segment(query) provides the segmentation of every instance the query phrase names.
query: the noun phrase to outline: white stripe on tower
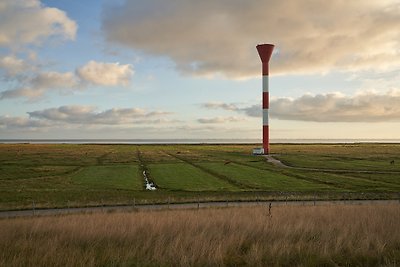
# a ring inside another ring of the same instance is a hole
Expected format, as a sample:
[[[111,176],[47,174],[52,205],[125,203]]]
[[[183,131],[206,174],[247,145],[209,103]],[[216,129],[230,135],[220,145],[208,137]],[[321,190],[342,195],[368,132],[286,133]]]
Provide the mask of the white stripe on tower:
[[[263,109],[263,126],[269,126],[269,109]]]
[[[269,75],[263,75],[263,92],[269,92]]]

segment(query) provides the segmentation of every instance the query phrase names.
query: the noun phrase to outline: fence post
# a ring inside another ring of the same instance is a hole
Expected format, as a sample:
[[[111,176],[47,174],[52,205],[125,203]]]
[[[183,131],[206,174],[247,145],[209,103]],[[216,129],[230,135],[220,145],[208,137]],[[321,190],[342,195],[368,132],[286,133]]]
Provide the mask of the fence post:
[[[135,197],[133,200],[133,208],[135,209],[136,204]]]
[[[268,208],[268,216],[271,217],[272,217],[271,208],[272,208],[272,204],[270,201]]]
[[[33,199],[32,201],[32,208],[33,216],[35,216],[35,203]]]

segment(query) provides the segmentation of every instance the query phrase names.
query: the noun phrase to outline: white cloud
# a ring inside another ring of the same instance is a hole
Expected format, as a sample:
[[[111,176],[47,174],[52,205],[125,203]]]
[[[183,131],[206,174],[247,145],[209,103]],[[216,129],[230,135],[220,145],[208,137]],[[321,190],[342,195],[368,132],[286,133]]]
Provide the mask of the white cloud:
[[[32,78],[22,82],[23,86],[7,90],[0,92],[0,99],[13,98],[18,98],[23,97],[29,100],[35,100],[41,97],[50,90],[66,90],[71,91],[79,87],[79,82],[73,73],[69,72],[64,73],[52,72],[43,72],[38,74]]]
[[[45,94],[45,90],[41,88],[21,87],[13,89],[7,90],[0,92],[0,100],[11,98],[20,98],[22,97],[32,101],[33,100],[39,99],[41,97]]]
[[[89,106],[84,106],[74,105],[72,106],[63,106],[56,108],[52,108],[30,112],[28,112],[30,118],[55,122],[61,122],[71,124],[98,125],[112,125],[135,124],[141,124],[150,123],[148,124],[167,122],[172,122],[163,117],[170,115],[170,112],[160,111],[147,111],[143,109],[135,108],[114,108],[98,112],[95,107]]]
[[[205,108],[212,109],[220,109],[229,110],[233,110],[233,111],[238,109],[237,105],[235,104],[230,104],[218,102],[208,102],[201,105]]]
[[[78,85],[78,80],[72,72],[61,73],[54,71],[41,70],[42,68],[38,62],[37,55],[34,50],[39,46],[54,40],[71,40],[75,39],[77,28],[76,22],[70,19],[65,12],[59,9],[44,6],[39,0],[3,0],[0,4],[0,54],[9,54],[0,56],[0,70],[3,75],[3,79],[7,81],[8,88],[1,88],[0,99],[24,97],[30,100],[35,100],[40,98],[50,90],[57,89],[55,90],[75,89]]]
[[[83,80],[91,83],[96,85],[111,86],[124,85],[128,85],[134,72],[132,65],[128,64],[110,63],[97,62],[92,60],[84,66],[76,70],[77,75]]]
[[[74,39],[77,31],[77,24],[67,16],[65,12],[55,8],[46,7],[41,4],[39,0],[2,0],[0,7],[0,46],[6,47],[11,49],[15,49],[30,44],[39,45],[46,39],[50,37],[57,36],[63,39]]]
[[[90,61],[82,67],[75,70],[75,73],[71,72],[66,72],[62,73],[53,71],[34,73],[30,73],[31,77],[24,77],[21,79],[13,77],[17,85],[16,87],[0,92],[0,99],[15,98],[25,98],[31,101],[42,98],[48,91],[72,92],[83,89],[88,83],[92,86],[97,85],[112,86],[123,85],[127,85],[132,77],[133,73],[132,67],[130,64],[122,65],[118,63],[107,63]],[[16,59],[7,59],[5,63],[9,66],[8,70],[14,70],[21,69],[24,64],[22,60],[20,61]],[[28,72],[26,75],[29,76]]]
[[[44,72],[39,74],[31,80],[31,85],[35,88],[49,89],[54,88],[73,88],[79,86],[78,81],[74,74],[71,72],[67,72],[63,73],[55,72],[51,71],[53,72]]]
[[[352,96],[348,96],[338,93],[311,95],[305,95],[296,99],[284,98],[279,98],[271,101],[270,108],[270,114],[272,118],[287,120],[314,121],[317,122],[381,122],[400,121],[400,91],[393,90],[382,94],[374,92],[365,92]]]
[[[28,118],[22,117],[21,117],[0,116],[0,128],[14,129],[23,128],[34,129],[43,127],[47,127],[50,125],[47,121],[32,120]]]
[[[88,106],[71,105],[27,112],[29,116],[21,117],[5,115],[5,116],[0,115],[0,138],[43,138],[43,133],[49,138],[142,138],[148,134],[160,134],[160,132],[169,132],[182,121],[170,118],[171,112],[153,110],[146,110],[138,108],[114,108],[101,111],[98,111],[96,107]]]
[[[395,122],[400,121],[400,90],[390,90],[385,93],[379,93],[375,91],[367,91],[359,93],[353,96],[348,96],[338,92],[334,93],[322,94],[315,95],[307,94],[295,99],[291,98],[279,98],[271,99],[269,113],[271,118],[275,119],[301,121],[324,122]],[[254,105],[245,107],[241,107],[237,104],[217,103],[206,103],[201,106],[210,109],[222,109],[244,114],[251,117],[262,117],[262,112],[261,105]]]
[[[219,117],[205,118],[201,118],[197,120],[199,123],[206,124],[220,124],[232,122],[240,122],[245,120],[246,119],[232,116],[230,117]]]
[[[261,104],[257,105],[253,105],[245,107],[242,107],[237,104],[232,103],[228,104],[229,103],[213,102],[208,102],[210,103],[206,103],[202,104],[202,107],[209,109],[220,109],[230,111],[234,111],[236,112],[245,114],[250,117],[261,117],[262,115]]]
[[[28,64],[23,60],[14,56],[10,55],[9,56],[5,56],[0,58],[0,69],[3,69],[7,77],[8,76],[15,76],[25,71],[29,68]]]
[[[180,71],[197,75],[214,75],[221,72],[229,77],[238,78],[259,75],[261,64],[255,49],[256,44],[264,42],[276,43],[276,52],[271,61],[271,73],[324,73],[333,69],[348,70],[389,68],[400,64],[400,32],[397,27],[400,23],[400,3],[396,1],[370,1],[358,0],[350,1],[336,0],[328,1],[306,0],[262,0],[244,1],[240,0],[196,1],[152,0],[147,1],[131,0],[113,8],[108,8],[103,15],[103,29],[108,40],[157,56],[166,56],[172,59]]]

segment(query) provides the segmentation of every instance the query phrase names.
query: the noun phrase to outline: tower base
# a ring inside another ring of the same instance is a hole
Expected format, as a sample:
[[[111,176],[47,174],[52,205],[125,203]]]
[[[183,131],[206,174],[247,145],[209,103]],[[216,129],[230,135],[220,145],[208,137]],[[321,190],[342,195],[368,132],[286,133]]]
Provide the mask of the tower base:
[[[254,148],[253,151],[253,155],[265,155],[264,152],[264,148]]]

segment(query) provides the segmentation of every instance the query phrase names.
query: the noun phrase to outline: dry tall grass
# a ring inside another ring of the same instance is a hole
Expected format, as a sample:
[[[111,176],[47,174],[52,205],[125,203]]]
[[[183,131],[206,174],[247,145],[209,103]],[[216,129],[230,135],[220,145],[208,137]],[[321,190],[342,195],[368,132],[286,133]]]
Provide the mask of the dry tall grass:
[[[0,266],[239,266],[243,265],[254,266],[393,266],[400,265],[400,205],[374,206],[360,206],[272,207],[272,217],[268,217],[268,207],[185,210],[71,215],[47,217],[5,219],[0,221]]]

